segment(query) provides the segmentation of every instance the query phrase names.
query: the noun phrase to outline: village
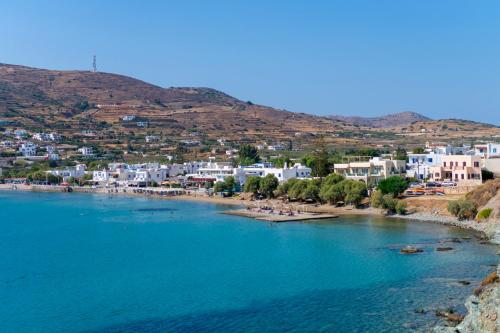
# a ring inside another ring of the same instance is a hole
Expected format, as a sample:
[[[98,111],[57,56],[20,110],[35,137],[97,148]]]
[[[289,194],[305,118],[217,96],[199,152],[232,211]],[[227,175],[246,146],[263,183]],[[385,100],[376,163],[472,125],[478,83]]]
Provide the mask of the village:
[[[337,174],[347,179],[364,182],[368,190],[376,188],[380,181],[393,176],[400,176],[412,181],[406,195],[436,194],[441,196],[447,193],[464,194],[483,182],[485,176],[491,178],[500,174],[500,143],[488,142],[457,146],[446,143],[438,143],[428,142],[422,147],[408,151],[401,148],[388,153],[363,156],[363,152],[341,156],[340,160],[329,164],[326,171],[315,170],[314,162],[305,158],[287,156],[287,147],[282,143],[235,146],[230,144],[223,138],[218,139],[217,143],[224,151],[223,155],[209,154],[205,160],[198,160],[177,162],[175,156],[167,155],[160,161],[152,161],[136,163],[128,163],[124,161],[107,161],[98,156],[92,146],[67,146],[59,133],[31,133],[23,129],[4,130],[0,144],[0,176],[4,183],[30,183],[36,185],[46,185],[85,186],[93,188],[146,187],[184,189],[210,195],[214,194],[215,184],[222,182],[228,177],[234,178],[234,187],[229,191],[233,193],[242,191],[249,177],[265,177],[271,174],[281,184],[293,179],[312,179],[325,176],[331,173]],[[37,169],[35,174],[17,177],[15,170],[40,162],[48,162],[48,169]],[[242,146],[254,150],[250,159],[240,156]],[[153,135],[145,136],[146,144],[154,143],[158,138]],[[261,159],[258,155],[267,150],[266,158]]]

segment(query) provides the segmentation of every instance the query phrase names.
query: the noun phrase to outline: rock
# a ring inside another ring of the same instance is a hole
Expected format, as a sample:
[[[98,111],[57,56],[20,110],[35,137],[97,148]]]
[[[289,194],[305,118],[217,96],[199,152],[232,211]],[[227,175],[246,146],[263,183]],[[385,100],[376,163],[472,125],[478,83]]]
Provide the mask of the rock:
[[[454,249],[451,247],[437,247],[436,250],[437,251],[443,252],[444,251],[450,251]]]
[[[413,246],[407,246],[399,251],[401,252],[399,253],[404,254],[412,254],[419,253],[423,252],[423,250],[419,248],[417,248]]]
[[[456,313],[452,310],[451,309],[447,311],[437,310],[436,312],[436,316],[438,316],[446,318],[448,321],[456,323],[460,323],[464,318],[464,316],[458,313]]]

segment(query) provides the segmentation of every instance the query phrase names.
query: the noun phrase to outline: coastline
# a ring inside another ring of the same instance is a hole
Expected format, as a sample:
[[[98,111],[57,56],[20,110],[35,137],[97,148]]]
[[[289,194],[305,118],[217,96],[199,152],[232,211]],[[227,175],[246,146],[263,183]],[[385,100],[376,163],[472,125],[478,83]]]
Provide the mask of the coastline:
[[[493,244],[500,246],[500,223],[496,222],[486,223],[479,223],[475,221],[460,221],[450,216],[445,216],[428,212],[417,212],[407,215],[385,215],[382,210],[373,208],[357,209],[349,207],[335,207],[327,205],[320,205],[293,203],[284,203],[276,199],[272,200],[252,201],[247,199],[237,198],[208,197],[204,195],[189,194],[173,196],[166,196],[144,193],[134,193],[130,191],[120,191],[110,193],[108,189],[102,188],[96,189],[75,187],[75,193],[85,193],[106,194],[110,196],[133,196],[154,199],[202,202],[206,203],[243,208],[244,207],[258,207],[262,205],[278,206],[283,205],[313,214],[334,214],[338,216],[372,216],[405,219],[409,221],[425,222],[455,227],[479,234]],[[500,283],[496,280],[482,288],[480,293],[469,296],[465,303],[468,311],[463,321],[456,326],[437,326],[432,330],[436,333],[466,333],[483,332],[477,328],[496,327],[500,326],[500,320],[497,324],[497,318],[500,318]],[[60,186],[45,188],[35,188],[29,185],[17,185],[17,190],[12,190],[10,185],[0,184],[0,190],[7,191],[40,192],[64,192],[64,187]],[[496,266],[497,275],[500,275],[500,266]],[[490,329],[484,332],[495,332]]]
[[[194,193],[188,194],[163,196],[159,195],[144,193],[135,193],[130,189],[124,193],[122,190],[115,192],[109,192],[109,189],[103,188],[73,187],[74,192],[79,193],[88,193],[114,195],[137,196],[154,199],[203,202],[206,203],[239,207],[246,207],[257,208],[264,205],[279,208],[284,207],[309,213],[333,215],[338,216],[371,216],[404,219],[410,221],[414,221],[432,223],[455,227],[481,234],[485,238],[494,242],[494,239],[500,228],[500,221],[494,221],[486,223],[479,223],[473,220],[469,221],[461,221],[451,216],[447,216],[430,212],[415,212],[405,215],[388,215],[382,210],[369,207],[360,209],[354,208],[349,206],[339,207],[323,204],[324,205],[305,204],[296,202],[285,203],[276,199],[269,199],[257,201],[250,200],[239,197],[226,198],[214,196],[210,197]],[[0,184],[0,190],[7,191],[46,192],[64,192],[65,186],[35,186],[18,184],[16,190],[12,190],[12,185],[8,184]],[[158,190],[158,188],[151,188],[151,190]],[[500,244],[500,236],[497,244]]]

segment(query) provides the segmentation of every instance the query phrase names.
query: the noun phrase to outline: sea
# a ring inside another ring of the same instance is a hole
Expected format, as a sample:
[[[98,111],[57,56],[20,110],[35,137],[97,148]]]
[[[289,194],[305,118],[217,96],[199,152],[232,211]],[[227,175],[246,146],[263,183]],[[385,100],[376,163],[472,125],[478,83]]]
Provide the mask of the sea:
[[[222,213],[235,207],[208,203],[101,194],[0,191],[0,332],[336,332],[425,332],[443,320],[436,316],[436,310],[446,309],[465,313],[464,303],[475,287],[499,263],[495,248],[470,232],[437,224],[380,217],[355,216],[304,222],[270,223]],[[408,245],[423,248],[422,254],[402,255],[399,250]],[[451,251],[437,251],[437,247],[452,247]]]

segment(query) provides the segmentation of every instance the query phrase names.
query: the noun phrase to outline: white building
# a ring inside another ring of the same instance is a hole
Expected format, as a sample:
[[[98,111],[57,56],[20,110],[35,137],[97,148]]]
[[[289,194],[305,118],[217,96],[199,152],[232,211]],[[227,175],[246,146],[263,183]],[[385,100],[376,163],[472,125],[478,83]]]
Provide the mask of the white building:
[[[109,181],[111,178],[110,172],[108,170],[104,169],[103,170],[99,170],[93,171],[93,179],[91,179],[95,182],[109,182]]]
[[[125,115],[127,116],[123,116],[122,119],[124,121],[132,121],[136,119],[136,116],[134,115]]]
[[[33,139],[36,140],[44,142],[50,141],[50,137],[49,134],[45,133],[36,133],[33,135]]]
[[[55,176],[59,176],[63,178],[63,181],[65,181],[70,177],[77,178],[81,178],[85,175],[86,171],[86,166],[83,164],[78,164],[74,167],[70,167],[65,169],[62,169],[50,170],[46,172]]]
[[[420,154],[408,153],[408,161],[406,167],[406,176],[416,178],[422,180],[429,178],[429,168],[435,166],[439,165],[441,162],[441,157],[444,155],[432,153],[425,154]]]
[[[27,137],[28,135],[27,131],[25,130],[19,129],[14,131],[14,134],[17,139],[22,139]]]
[[[78,152],[80,152],[82,156],[92,156],[94,155],[93,148],[91,147],[82,147],[78,149]]]
[[[284,145],[280,144],[275,144],[277,145],[269,145],[267,148],[268,150],[273,151],[281,151],[285,150],[285,149]]]
[[[213,179],[217,182],[219,181],[223,181],[225,177],[229,176],[233,176],[233,165],[229,162],[211,162],[206,163],[203,167],[198,168],[197,172],[195,176],[202,178],[209,178]]]
[[[288,180],[292,178],[310,178],[312,170],[308,167],[300,164],[301,163],[296,163],[293,167],[289,167],[286,165],[282,168],[277,168],[273,167],[271,163],[259,163],[249,166],[240,166],[234,169],[234,174],[235,178],[240,184],[244,184],[247,178],[251,176],[265,177],[270,174],[276,177],[280,183]]]
[[[148,143],[158,142],[159,141],[159,137],[154,135],[149,135],[145,137],[145,141]]]
[[[24,142],[19,148],[19,152],[21,152],[23,156],[28,157],[35,156],[37,147],[34,143],[30,142]]]
[[[334,172],[343,176],[347,179],[351,179],[364,181],[368,185],[375,185],[379,183],[379,181],[395,175],[405,176],[406,172],[406,161],[398,160],[382,159],[378,157],[374,157],[366,162],[353,162],[338,164],[334,164]]]
[[[487,159],[494,157],[492,158],[500,157],[500,143],[486,143],[484,144],[476,144],[474,147],[474,151],[475,155],[480,156]]]

